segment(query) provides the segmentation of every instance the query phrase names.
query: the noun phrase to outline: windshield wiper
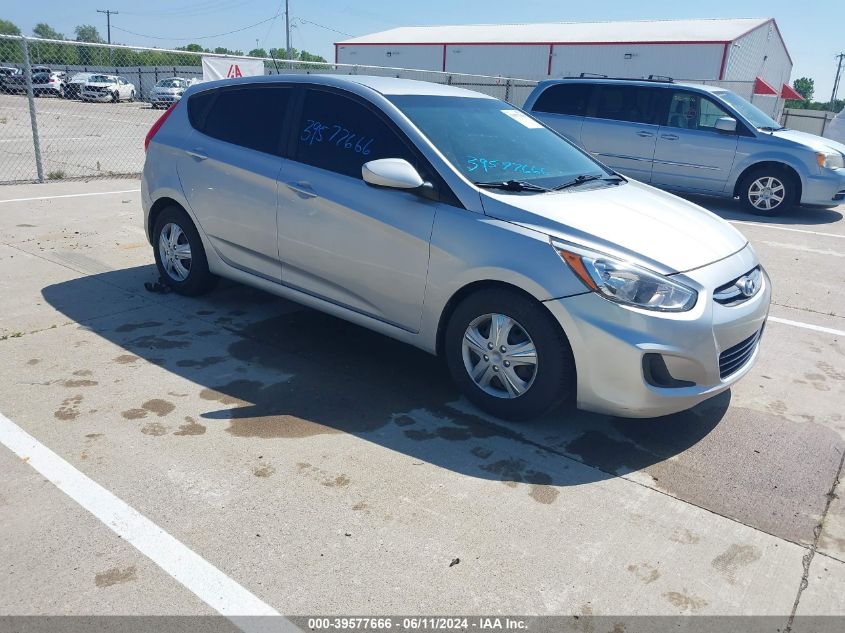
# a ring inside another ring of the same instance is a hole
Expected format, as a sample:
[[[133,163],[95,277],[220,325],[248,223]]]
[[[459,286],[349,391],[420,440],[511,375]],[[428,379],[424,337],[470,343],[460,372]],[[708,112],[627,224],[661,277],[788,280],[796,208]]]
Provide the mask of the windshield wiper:
[[[780,131],[782,131],[788,129],[784,127],[765,126],[757,128],[760,130],[769,132]]]
[[[551,191],[550,189],[525,181],[510,180],[506,181],[492,182],[472,182],[477,186],[482,188],[499,189],[516,192],[523,191],[546,192]]]
[[[604,176],[600,174],[582,174],[571,180],[560,185],[556,186],[551,189],[553,191],[557,191],[576,186],[589,182],[599,180],[610,182],[625,182],[625,179],[617,175]]]

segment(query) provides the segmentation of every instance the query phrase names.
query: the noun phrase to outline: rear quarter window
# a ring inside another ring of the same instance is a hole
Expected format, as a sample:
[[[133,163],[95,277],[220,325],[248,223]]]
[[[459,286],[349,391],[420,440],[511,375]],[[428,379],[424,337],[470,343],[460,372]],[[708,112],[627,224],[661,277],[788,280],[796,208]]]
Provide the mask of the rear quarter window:
[[[559,84],[550,86],[540,94],[531,111],[578,116],[585,116],[593,90],[593,85],[589,84]]]

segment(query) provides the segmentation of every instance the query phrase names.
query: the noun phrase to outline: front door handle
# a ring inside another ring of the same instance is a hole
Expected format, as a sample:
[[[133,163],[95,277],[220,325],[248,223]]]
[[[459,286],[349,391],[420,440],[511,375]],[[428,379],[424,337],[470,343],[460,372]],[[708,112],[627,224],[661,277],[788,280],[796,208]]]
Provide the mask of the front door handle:
[[[199,161],[207,160],[207,155],[203,154],[201,149],[195,149],[193,150],[187,150],[186,153],[193,158]]]
[[[653,137],[654,133],[646,131],[639,131],[638,130],[637,135],[641,137]]]
[[[300,197],[307,198],[312,198],[317,197],[317,194],[311,187],[308,183],[299,181],[301,182],[289,182],[285,185],[291,190],[298,194]]]
[[[674,134],[662,134],[661,137],[662,139],[667,140],[673,141],[679,139],[679,136]]]

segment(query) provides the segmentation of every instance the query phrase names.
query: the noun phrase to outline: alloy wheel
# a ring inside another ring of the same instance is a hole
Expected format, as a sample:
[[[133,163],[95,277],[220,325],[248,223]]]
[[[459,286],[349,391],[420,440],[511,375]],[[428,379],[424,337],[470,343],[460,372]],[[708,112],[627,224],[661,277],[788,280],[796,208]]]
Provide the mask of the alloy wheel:
[[[486,393],[498,398],[511,399],[519,397],[530,389],[537,374],[538,362],[536,346],[524,328],[515,320],[503,314],[485,314],[474,319],[466,329],[462,344],[462,354],[465,369],[475,384]]]
[[[174,223],[168,223],[163,227],[159,236],[159,253],[162,265],[169,276],[175,281],[184,282],[190,274],[192,257],[190,244],[187,236],[180,226]]]
[[[751,183],[747,193],[749,202],[753,207],[762,211],[770,211],[775,209],[781,205],[786,195],[785,186],[783,182],[776,177],[766,176],[757,179]]]

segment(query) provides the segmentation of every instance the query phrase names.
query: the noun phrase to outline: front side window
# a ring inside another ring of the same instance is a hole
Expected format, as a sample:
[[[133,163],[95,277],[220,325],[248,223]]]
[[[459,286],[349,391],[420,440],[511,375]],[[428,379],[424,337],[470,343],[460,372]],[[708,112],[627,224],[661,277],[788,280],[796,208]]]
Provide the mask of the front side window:
[[[295,157],[297,161],[358,179],[362,178],[361,166],[368,161],[384,158],[402,158],[414,164],[416,161],[402,139],[372,110],[359,102],[333,92],[309,89],[306,94],[297,132]]]
[[[191,99],[192,104],[198,97],[202,97],[198,105],[210,106],[202,121],[196,121],[192,115],[192,123],[200,126],[201,131],[211,137],[240,146],[271,154],[279,155],[280,136],[285,112],[288,106],[291,90],[286,87],[272,86],[252,87],[232,89],[223,89],[219,91],[213,101],[202,103],[202,98],[210,99],[214,92],[201,93]]]
[[[608,176],[606,170],[591,158],[558,135],[512,105],[497,99],[442,96],[399,95],[388,97],[446,157],[453,166],[469,180],[475,182],[503,182],[511,180],[524,181],[544,187],[555,187],[583,175]]]
[[[781,125],[757,107],[745,99],[733,92],[725,90],[725,91],[714,92],[714,96],[724,101],[737,111],[756,128],[766,130],[778,130],[783,129]]]
[[[675,92],[671,98],[667,125],[674,128],[707,131],[715,131],[716,122],[719,118],[730,116],[726,111],[714,102],[700,94],[688,92]]]
[[[588,104],[593,91],[593,84],[585,83],[569,83],[550,86],[540,95],[532,108],[533,111],[577,116],[585,116]]]
[[[600,89],[595,114],[597,118],[645,124],[659,124],[660,115],[663,110],[662,103],[666,103],[663,98],[665,91],[659,88],[625,85],[602,85]]]

